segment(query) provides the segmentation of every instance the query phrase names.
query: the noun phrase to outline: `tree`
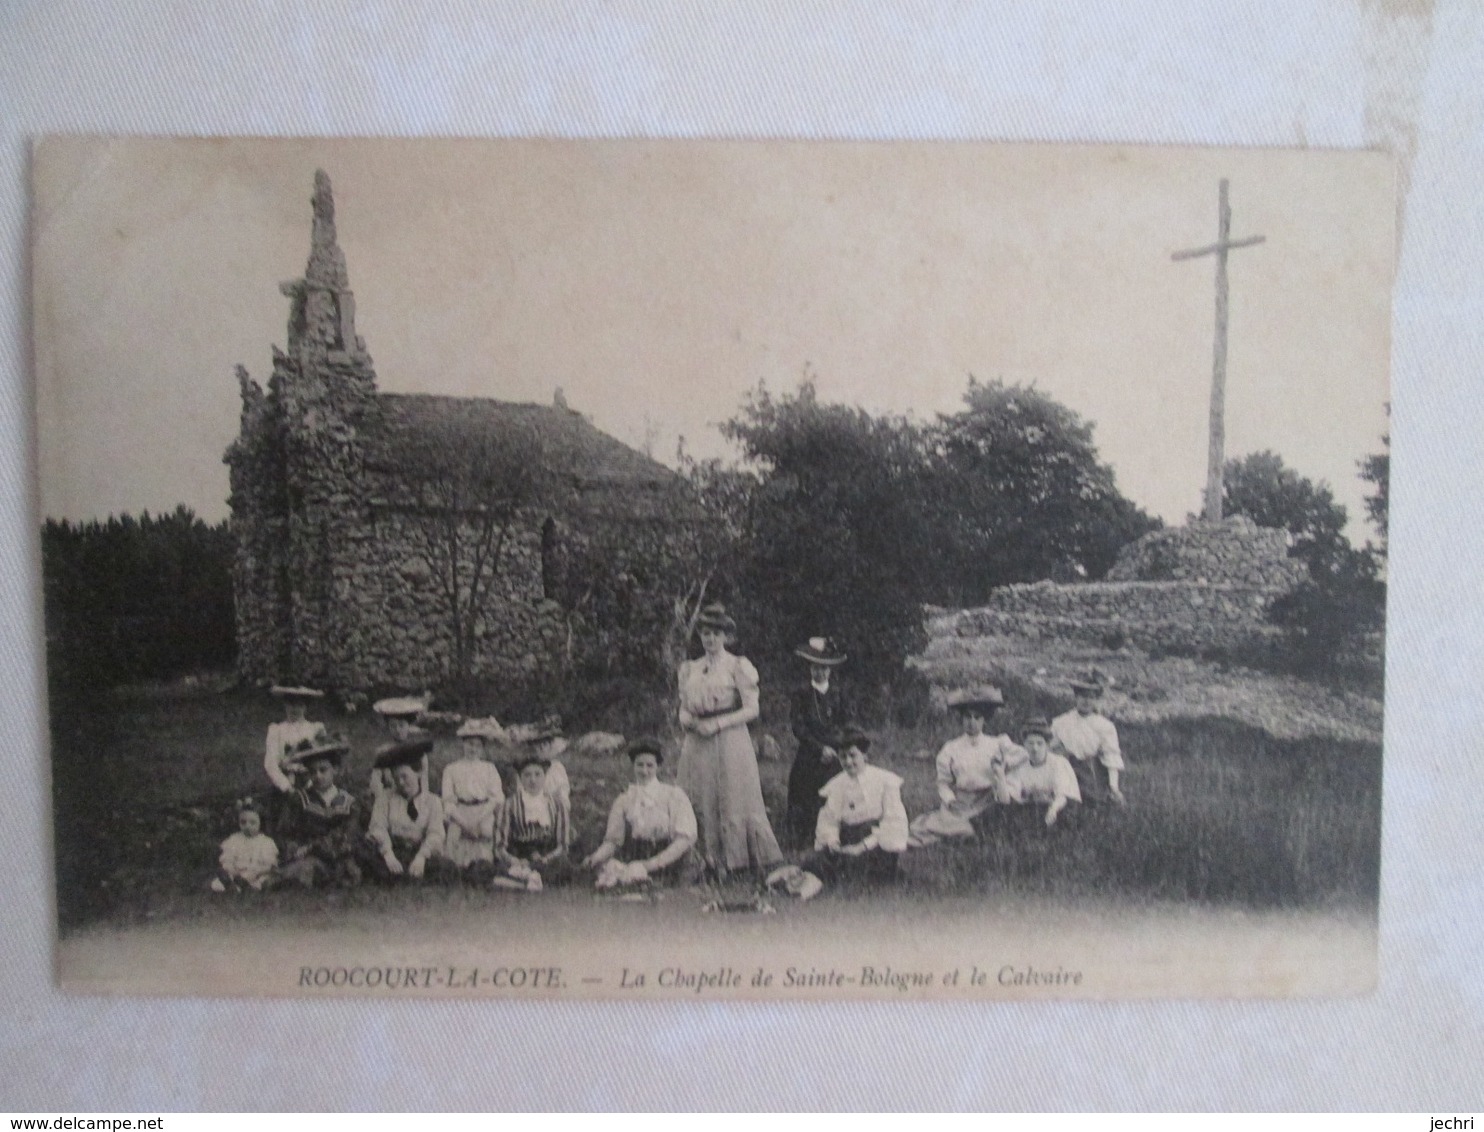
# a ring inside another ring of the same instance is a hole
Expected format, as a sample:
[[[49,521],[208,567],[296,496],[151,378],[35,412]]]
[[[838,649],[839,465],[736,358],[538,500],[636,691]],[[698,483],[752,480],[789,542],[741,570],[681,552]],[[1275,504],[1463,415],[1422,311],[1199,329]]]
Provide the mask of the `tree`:
[[[1271,603],[1268,620],[1285,629],[1289,662],[1304,674],[1332,674],[1351,667],[1365,639],[1384,628],[1386,586],[1380,579],[1378,558],[1367,551],[1354,549],[1344,534],[1348,512],[1335,501],[1328,485],[1314,483],[1286,466],[1278,455],[1268,450],[1226,464],[1225,487],[1228,514],[1244,514],[1261,526],[1286,528],[1293,537],[1289,555],[1304,560],[1310,575],[1292,591]]]
[[[744,528],[736,544],[742,551],[741,568],[730,575],[741,626],[764,650],[780,656],[797,640],[824,633],[834,637],[850,652],[855,676],[867,684],[893,682],[901,673],[903,660],[924,643],[920,604],[931,572],[930,530],[922,493],[926,454],[922,428],[898,416],[877,418],[858,408],[820,403],[813,382],[806,379],[793,394],[775,398],[761,384],[747,399],[739,415],[721,426],[757,471],[756,482],[734,500]]]
[[[413,537],[417,552],[429,569],[433,587],[446,615],[452,654],[452,677],[466,681],[477,668],[479,638],[517,526],[537,504],[552,505],[560,485],[547,471],[538,436],[519,419],[507,420],[497,434],[478,421],[468,422],[447,418],[416,436],[409,446],[407,477],[414,504]]]
[[[235,545],[227,521],[208,525],[183,505],[169,514],[125,515],[81,523],[47,519],[42,528],[43,577],[50,671],[54,686],[81,689],[137,680],[170,678],[194,671],[230,666],[235,654],[235,623],[231,571]]]
[[[1361,479],[1373,485],[1375,491],[1365,499],[1367,517],[1377,530],[1380,540],[1377,552],[1383,559],[1387,553],[1389,525],[1389,433],[1382,436],[1383,451],[1366,457],[1359,462]]]
[[[1097,578],[1107,572],[1121,547],[1159,525],[1117,491],[1112,469],[1099,462],[1090,425],[1071,410],[1033,388],[994,382],[983,384],[971,379],[962,412],[941,419],[928,438],[933,452],[932,488],[939,601],[956,604],[982,603],[994,587],[1058,575]]]
[[[1292,536],[1290,555],[1304,560],[1312,572],[1341,568],[1340,561],[1351,548],[1343,532],[1348,520],[1346,509],[1335,501],[1327,483],[1316,484],[1285,465],[1280,456],[1269,450],[1226,462],[1224,474],[1224,515],[1244,515],[1260,526],[1286,529]]]

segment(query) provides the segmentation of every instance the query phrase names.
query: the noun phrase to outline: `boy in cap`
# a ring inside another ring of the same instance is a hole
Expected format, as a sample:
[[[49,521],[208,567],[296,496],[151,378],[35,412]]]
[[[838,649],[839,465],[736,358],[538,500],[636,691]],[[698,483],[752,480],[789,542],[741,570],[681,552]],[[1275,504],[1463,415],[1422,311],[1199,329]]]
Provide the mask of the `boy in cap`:
[[[348,745],[341,737],[324,735],[317,739],[304,741],[291,752],[286,764],[302,778],[302,784],[289,796],[279,837],[283,851],[276,877],[309,888],[326,882],[350,887],[360,883],[361,873],[355,859],[359,833],[360,806],[356,798],[338,786],[337,779]]]
[[[1126,801],[1119,784],[1124,766],[1116,728],[1112,722],[1095,709],[1103,691],[1102,681],[1094,674],[1071,682],[1075,705],[1073,709],[1056,717],[1051,723],[1052,749],[1068,757],[1076,774],[1084,800],[1093,805],[1107,796],[1121,805]]]

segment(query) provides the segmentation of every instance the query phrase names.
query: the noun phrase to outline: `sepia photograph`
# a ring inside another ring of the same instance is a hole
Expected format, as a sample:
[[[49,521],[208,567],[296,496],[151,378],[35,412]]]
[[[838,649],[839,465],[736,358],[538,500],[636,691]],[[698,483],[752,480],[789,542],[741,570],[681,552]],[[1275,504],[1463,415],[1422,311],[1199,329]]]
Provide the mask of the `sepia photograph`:
[[[1382,152],[971,143],[49,138],[33,148],[33,333],[59,984],[70,992],[166,995],[952,1000],[1358,995],[1376,984],[1387,543],[1390,321],[1396,220],[1394,161]]]

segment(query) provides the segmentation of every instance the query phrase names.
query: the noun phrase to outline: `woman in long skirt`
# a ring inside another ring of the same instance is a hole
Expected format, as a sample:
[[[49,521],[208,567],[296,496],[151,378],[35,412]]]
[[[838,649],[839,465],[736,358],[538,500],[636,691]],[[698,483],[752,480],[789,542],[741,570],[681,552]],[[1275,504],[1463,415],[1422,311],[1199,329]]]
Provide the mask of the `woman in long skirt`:
[[[759,684],[757,670],[748,660],[727,651],[727,635],[735,631],[735,623],[719,603],[704,607],[696,622],[704,653],[699,659],[685,661],[679,668],[679,722],[684,732],[676,782],[692,801],[699,828],[698,852],[708,867],[720,877],[742,869],[766,870],[783,859],[764,806],[756,753],[747,725],[759,716]]]

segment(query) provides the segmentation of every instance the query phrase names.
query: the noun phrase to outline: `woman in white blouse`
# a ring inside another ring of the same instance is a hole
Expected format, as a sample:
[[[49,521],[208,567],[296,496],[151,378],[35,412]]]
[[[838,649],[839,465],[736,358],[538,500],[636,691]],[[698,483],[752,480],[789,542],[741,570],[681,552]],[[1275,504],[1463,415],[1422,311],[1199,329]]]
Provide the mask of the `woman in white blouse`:
[[[632,764],[633,783],[612,803],[602,844],[584,860],[584,866],[598,870],[596,885],[599,889],[680,879],[698,834],[696,817],[689,799],[681,788],[658,781],[657,774],[663,757],[660,741],[648,737],[631,742],[624,750]]]
[[[899,860],[908,843],[908,818],[899,793],[903,780],[894,773],[868,764],[870,737],[858,728],[846,727],[835,745],[845,769],[820,790],[825,802],[817,821],[814,853],[803,867],[827,881],[888,882],[896,880]]]
[[[278,794],[288,795],[294,791],[296,784],[288,766],[290,752],[302,742],[320,738],[325,734],[325,724],[306,719],[307,705],[323,698],[324,692],[315,689],[274,685],[269,692],[284,704],[285,720],[269,724],[264,759],[264,771]]]
[[[495,825],[504,796],[500,772],[490,759],[490,747],[504,737],[504,731],[493,717],[466,720],[456,733],[462,744],[462,757],[446,766],[442,771],[440,791],[445,821],[444,856],[455,866],[463,870],[466,878],[475,883],[488,883],[494,876]]]

